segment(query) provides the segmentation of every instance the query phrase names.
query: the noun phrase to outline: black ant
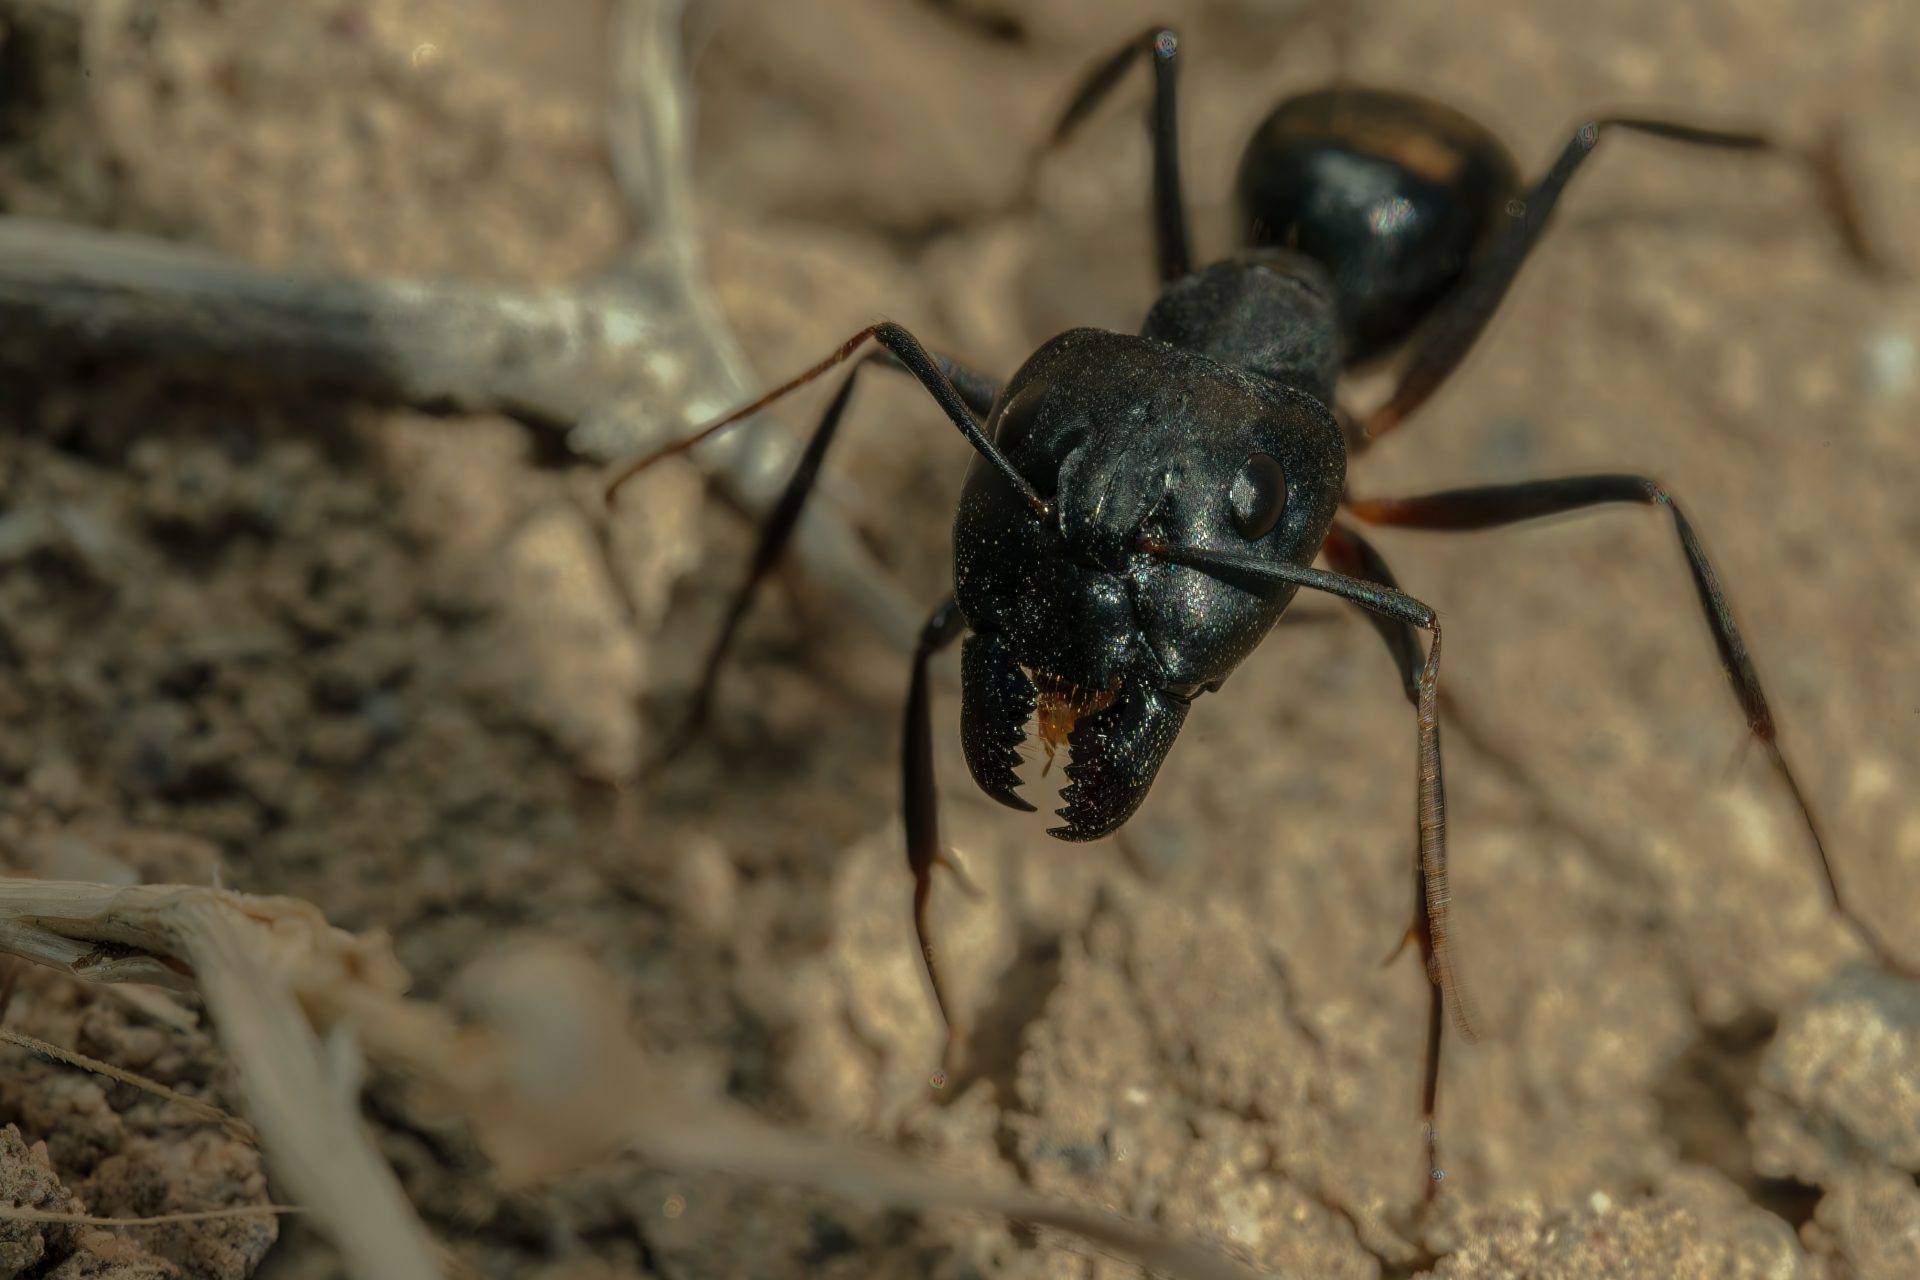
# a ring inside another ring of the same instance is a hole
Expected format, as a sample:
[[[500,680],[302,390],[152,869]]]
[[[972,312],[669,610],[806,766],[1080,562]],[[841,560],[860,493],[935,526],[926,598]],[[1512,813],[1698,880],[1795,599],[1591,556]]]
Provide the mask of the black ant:
[[[1367,523],[1439,530],[1484,529],[1607,503],[1652,504],[1669,513],[1741,712],[1800,809],[1834,907],[1845,913],[1821,834],[1779,744],[1773,716],[1716,572],[1671,493],[1635,475],[1589,475],[1380,500],[1346,492],[1346,459],[1398,425],[1450,376],[1502,301],[1570,179],[1607,133],[1633,132],[1695,147],[1785,154],[1812,164],[1850,250],[1868,258],[1831,151],[1794,152],[1765,136],[1640,117],[1598,117],[1580,125],[1543,178],[1523,189],[1509,154],[1489,132],[1457,111],[1407,93],[1339,86],[1286,99],[1265,119],[1244,151],[1236,184],[1247,244],[1229,258],[1195,271],[1186,229],[1174,103],[1178,37],[1155,25],[1089,70],[1042,151],[1062,143],[1139,58],[1154,70],[1152,203],[1162,290],[1137,336],[1078,328],[1048,341],[1003,385],[928,351],[901,326],[883,322],[857,332],[825,360],[703,430],[626,467],[608,489],[807,384],[873,341],[826,409],[772,515],[709,656],[688,717],[656,765],[682,752],[704,724],[720,669],[745,610],[787,543],[863,367],[873,358],[915,376],[976,450],[954,518],[954,591],[929,616],[913,657],[904,723],[903,799],[914,921],[952,1059],[959,1034],[927,930],[933,868],[948,863],[938,838],[927,677],[929,657],[962,638],[962,746],[974,780],[995,801],[1029,812],[1016,772],[1029,720],[1048,747],[1071,751],[1054,837],[1084,842],[1115,832],[1142,803],[1195,698],[1216,689],[1268,634],[1300,587],[1337,595],[1365,609],[1391,651],[1416,714],[1418,768],[1413,918],[1402,940],[1418,944],[1430,987],[1422,1100],[1428,1197],[1441,1177],[1433,1134],[1444,1002],[1462,1036],[1473,1038],[1473,1016],[1454,975],[1448,930],[1445,808],[1437,701],[1442,629],[1433,609],[1401,591],[1380,555],[1339,513]],[[1346,370],[1403,352],[1393,391],[1377,409],[1357,417],[1337,409],[1336,386]]]

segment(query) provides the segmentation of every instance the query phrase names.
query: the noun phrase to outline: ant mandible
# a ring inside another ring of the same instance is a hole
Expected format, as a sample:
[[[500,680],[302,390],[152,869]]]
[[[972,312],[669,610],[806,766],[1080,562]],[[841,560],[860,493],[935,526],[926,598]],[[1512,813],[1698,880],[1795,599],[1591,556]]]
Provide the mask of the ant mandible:
[[[873,359],[914,376],[976,450],[954,518],[954,590],[929,616],[914,653],[904,716],[903,801],[915,927],[952,1060],[960,1035],[928,934],[933,869],[950,864],[938,838],[927,675],[930,657],[962,638],[962,744],[975,783],[999,803],[1030,812],[1016,772],[1030,720],[1049,749],[1069,748],[1055,838],[1085,842],[1115,832],[1142,803],[1195,698],[1216,689],[1270,631],[1300,587],[1340,596],[1366,611],[1396,660],[1417,728],[1415,906],[1403,940],[1418,944],[1429,988],[1422,1109],[1427,1197],[1441,1180],[1434,1129],[1444,1003],[1466,1039],[1475,1023],[1452,964],[1437,680],[1443,633],[1433,608],[1400,591],[1383,558],[1339,513],[1365,523],[1433,530],[1478,530],[1614,502],[1659,506],[1669,514],[1738,705],[1801,813],[1833,905],[1877,952],[1874,936],[1843,905],[1819,829],[1778,741],[1775,721],[1716,572],[1673,496],[1656,481],[1629,474],[1586,475],[1377,500],[1346,493],[1346,460],[1404,421],[1454,372],[1505,296],[1569,181],[1607,133],[1628,131],[1694,147],[1782,154],[1812,164],[1849,250],[1869,259],[1830,151],[1796,152],[1761,134],[1711,130],[1660,118],[1608,116],[1581,123],[1545,175],[1524,190],[1506,148],[1466,115],[1408,93],[1344,86],[1292,96],[1273,110],[1245,148],[1236,185],[1247,241],[1232,257],[1195,270],[1186,228],[1176,123],[1177,34],[1156,24],[1087,72],[1040,153],[1063,143],[1139,58],[1152,65],[1152,202],[1161,291],[1137,336],[1079,328],[1049,340],[1003,385],[928,350],[896,323],[863,328],[823,361],[713,424],[624,468],[608,486],[608,500],[633,475],[768,406],[875,343],[839,386],[772,513],[706,663],[687,717],[651,769],[682,753],[704,726],[722,665],[754,593],[787,545],[862,369]],[[1337,408],[1341,373],[1401,354],[1392,394],[1364,416]]]

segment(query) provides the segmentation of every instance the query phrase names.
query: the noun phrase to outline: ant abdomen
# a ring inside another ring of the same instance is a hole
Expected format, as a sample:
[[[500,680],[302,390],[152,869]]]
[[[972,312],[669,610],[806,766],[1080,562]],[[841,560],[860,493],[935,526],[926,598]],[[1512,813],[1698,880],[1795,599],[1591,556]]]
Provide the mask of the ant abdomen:
[[[1459,280],[1497,231],[1520,180],[1507,149],[1479,124],[1458,111],[1412,94],[1339,86],[1297,96],[1283,102],[1260,124],[1242,155],[1235,187],[1245,239],[1250,246],[1294,248],[1325,265],[1338,293],[1345,364],[1356,365],[1393,351]]]

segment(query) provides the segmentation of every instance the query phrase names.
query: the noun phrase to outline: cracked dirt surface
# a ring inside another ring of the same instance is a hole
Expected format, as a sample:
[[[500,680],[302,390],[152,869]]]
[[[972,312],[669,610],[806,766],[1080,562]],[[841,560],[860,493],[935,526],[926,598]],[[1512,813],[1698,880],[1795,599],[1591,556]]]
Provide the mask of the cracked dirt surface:
[[[937,928],[975,1037],[946,1090],[925,1087],[940,1040],[907,925],[893,754],[905,665],[800,574],[785,574],[753,616],[711,740],[645,794],[616,798],[580,779],[636,760],[679,707],[752,535],[684,469],[650,474],[609,525],[595,481],[514,425],[180,390],[152,369],[40,376],[24,351],[0,398],[0,852],[35,875],[176,875],[307,897],[348,928],[389,928],[424,994],[504,936],[564,934],[619,973],[650,1041],[769,1114],[900,1143],[934,1164],[1152,1218],[1294,1276],[1913,1275],[1920,1228],[1920,1021],[1912,985],[1874,969],[1826,908],[1793,810],[1743,736],[1666,523],[1631,508],[1486,536],[1380,535],[1401,581],[1446,617],[1456,936],[1487,1034],[1444,1060],[1442,1194],[1421,1220],[1416,1107],[1424,996],[1410,959],[1380,966],[1405,920],[1414,734],[1389,662],[1363,620],[1307,600],[1221,694],[1197,705],[1147,804],[1121,839],[1070,848],[976,794],[959,759],[952,693],[935,700],[946,831],[984,893],[941,892]],[[1355,492],[1388,493],[1592,470],[1651,472],[1683,499],[1723,573],[1852,900],[1919,967],[1920,689],[1915,680],[1920,294],[1852,269],[1792,168],[1623,140],[1594,160],[1477,356],[1413,424],[1353,466]],[[563,280],[615,251],[621,217],[598,147],[602,6],[378,0],[305,9],[256,0],[192,7],[114,0],[73,23],[43,4],[1,4],[0,208],[172,235],[257,263],[520,280]],[[703,213],[717,296],[766,377],[786,376],[881,314],[1001,374],[1064,326],[1132,328],[1151,293],[1139,85],[1046,170],[1036,210],[1005,212],[1028,146],[1085,62],[1165,11],[1131,3],[1034,6],[735,0],[693,14]],[[1803,0],[1677,8],[1636,0],[1595,12],[1372,4],[1345,17],[1352,76],[1429,92],[1485,119],[1532,169],[1594,108],[1662,108],[1813,137],[1844,121],[1874,226],[1920,271],[1896,231],[1920,220],[1912,16],[1895,0],[1832,12]],[[462,1259],[486,1275],[1130,1275],[1132,1268],[1048,1233],[965,1219],[876,1214],[820,1198],[624,1166],[514,1196],[495,1191],[467,1138],[376,1078],[369,1111],[414,1200]],[[1182,15],[1187,170],[1203,249],[1227,246],[1223,200],[1240,141],[1272,100],[1328,76],[1336,43],[1324,11],[1219,0]],[[868,379],[827,482],[923,604],[942,594],[949,510],[967,455],[916,392]],[[7,1094],[4,1163],[79,1189],[42,1106]],[[51,1038],[79,996],[52,984],[17,995],[8,1022]],[[319,1276],[335,1264],[294,1222],[267,1270]]]

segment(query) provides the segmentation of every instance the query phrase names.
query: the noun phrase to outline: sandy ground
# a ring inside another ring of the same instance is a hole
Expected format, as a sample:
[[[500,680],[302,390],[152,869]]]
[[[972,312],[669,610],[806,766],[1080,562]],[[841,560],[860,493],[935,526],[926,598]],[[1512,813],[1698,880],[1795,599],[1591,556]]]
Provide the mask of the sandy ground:
[[[937,924],[976,1037],[956,1080],[927,1089],[939,1038],[907,924],[894,753],[905,662],[801,573],[785,574],[752,618],[711,739],[647,792],[615,799],[586,777],[634,758],[679,709],[752,533],[685,468],[650,476],[612,562],[593,469],[566,464],[515,424],[177,388],[161,370],[101,366],[49,376],[16,349],[0,404],[0,854],[34,875],[208,880],[310,898],[346,927],[389,929],[424,995],[504,938],[563,935],[617,972],[650,1043],[769,1115],[887,1141],[970,1177],[1017,1181],[1223,1243],[1270,1270],[1309,1276],[1920,1275],[1920,995],[1870,962],[1825,906],[1794,810],[1744,737],[1667,524],[1633,508],[1484,536],[1379,535],[1403,583],[1447,619],[1446,682],[1463,716],[1448,741],[1458,945],[1487,1033],[1444,1059],[1444,1190],[1421,1218],[1416,1104],[1425,997],[1412,960],[1379,964],[1405,923],[1412,719],[1371,629],[1335,604],[1306,600],[1221,695],[1197,705],[1148,802],[1122,839],[1069,847],[975,793],[960,762],[952,694],[936,701],[945,831],[986,893],[943,893]],[[765,376],[784,377],[879,315],[1000,374],[1068,324],[1132,328],[1152,296],[1138,84],[1046,170],[1035,209],[1008,208],[1027,150],[1085,62],[1156,16],[1181,24],[1187,173],[1204,250],[1230,246],[1224,198],[1240,142],[1273,100],[1335,74],[1431,93],[1484,119],[1535,169],[1594,108],[1664,109],[1808,139],[1843,124],[1871,222],[1911,273],[1920,202],[1915,20],[1905,3],[1552,6],[1053,3],[726,0],[691,16],[706,245],[720,302]],[[1920,689],[1918,293],[1851,265],[1794,167],[1619,139],[1581,175],[1554,233],[1467,368],[1410,426],[1353,467],[1356,493],[1602,470],[1653,473],[1686,503],[1728,585],[1849,895],[1920,967]],[[168,235],[259,264],[524,282],[570,279],[617,251],[623,216],[600,150],[602,6],[442,0],[90,4],[84,22],[17,0],[0,6],[0,210]],[[418,1205],[463,1261],[483,1275],[1126,1275],[1133,1269],[1054,1235],[957,1217],[878,1214],[815,1197],[625,1166],[513,1196],[495,1190],[469,1140],[376,1076],[368,1113]],[[16,1201],[131,1213],[265,1200],[257,1155],[8,1048],[0,1111]],[[964,446],[915,391],[874,380],[854,409],[830,487],[918,601],[941,597]],[[311,1234],[252,1223],[224,1234],[44,1232],[32,1274],[328,1274],[336,1264]],[[218,1097],[213,1043],[26,974],[8,1023]],[[601,692],[631,662],[651,689],[638,713]]]

